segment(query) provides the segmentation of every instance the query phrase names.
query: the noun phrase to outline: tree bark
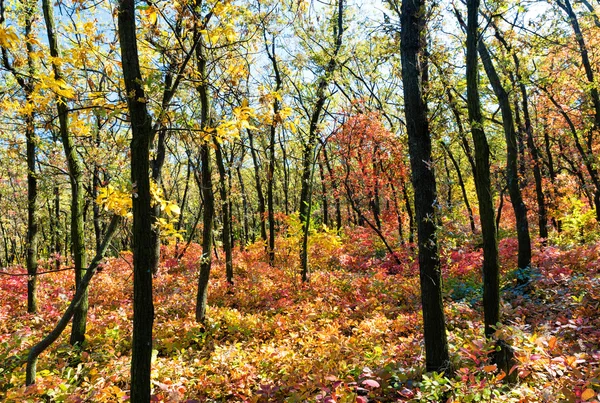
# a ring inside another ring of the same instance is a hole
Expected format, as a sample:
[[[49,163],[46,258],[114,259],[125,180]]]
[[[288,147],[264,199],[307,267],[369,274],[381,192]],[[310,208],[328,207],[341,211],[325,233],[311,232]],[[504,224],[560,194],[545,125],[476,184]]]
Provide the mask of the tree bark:
[[[254,169],[255,182],[256,186],[258,202],[258,211],[260,220],[260,224],[261,238],[266,244],[267,241],[267,235],[265,217],[265,200],[261,182],[260,173],[260,165],[257,151],[254,146],[254,141],[252,132],[249,128],[247,131],[249,140],[249,143]]]
[[[450,369],[450,364],[442,297],[440,262],[436,232],[435,208],[437,201],[435,175],[432,164],[431,145],[427,108],[423,92],[426,64],[423,59],[426,55],[426,35],[425,0],[402,0],[401,11],[401,53],[402,75],[406,122],[409,141],[409,148],[416,215],[418,230],[418,256],[420,271],[421,299],[422,303],[425,344],[426,371],[444,372]]]
[[[71,188],[71,232],[72,246],[75,274],[75,284],[77,289],[85,273],[87,262],[85,245],[84,210],[83,166],[75,148],[74,140],[69,131],[69,118],[66,98],[58,95],[57,106],[60,134],[67,162]],[[60,51],[55,31],[53,7],[49,0],[42,0],[42,5],[48,40],[54,75],[55,80],[64,80],[60,67],[56,61],[60,56]],[[70,339],[71,344],[81,343],[85,340],[85,336],[87,320],[88,300],[87,292],[83,292],[80,302],[75,309],[73,317],[73,324]]]
[[[506,173],[507,185],[511,202],[516,220],[516,226],[518,242],[518,268],[524,268],[531,264],[531,244],[527,214],[527,209],[523,200],[519,184],[517,135],[516,134],[513,116],[507,91],[504,88],[496,71],[485,43],[480,39],[477,44],[482,63],[494,92],[498,100],[502,114],[503,127],[506,141],[507,156],[506,159]]]
[[[265,47],[268,57],[271,62],[275,77],[275,90],[276,96],[273,97],[273,120],[269,129],[269,163],[267,177],[267,201],[269,228],[269,242],[268,246],[269,262],[270,266],[274,266],[275,258],[275,230],[274,207],[273,192],[275,168],[275,157],[276,129],[281,120],[279,116],[280,103],[277,97],[282,87],[282,80],[276,56],[275,37],[272,38],[271,47],[270,49],[267,41],[266,32],[264,36],[265,43]]]
[[[233,270],[232,253],[231,230],[231,225],[229,207],[230,209],[229,197],[226,182],[227,180],[221,146],[214,137],[214,144],[217,166],[219,174],[219,190],[221,201],[221,213],[223,229],[222,234],[222,239],[225,256],[226,274],[227,282],[231,285],[233,285]]]
[[[198,279],[198,288],[196,301],[195,316],[196,321],[200,322],[204,321],[206,314],[208,290],[208,286],[212,261],[212,248],[213,244],[212,237],[213,221],[215,212],[210,149],[209,141],[204,141],[201,145],[200,149],[201,159],[201,191],[204,202],[203,221],[202,248],[203,253],[200,266],[200,271]],[[206,59],[204,53],[203,43],[196,48],[197,70],[200,76],[200,84],[196,87],[200,97],[201,107],[201,127],[204,131],[210,128],[210,104],[206,72]]]
[[[133,330],[131,372],[131,403],[146,403],[150,401],[151,383],[152,332],[154,315],[154,309],[152,295],[152,268],[155,261],[156,248],[150,190],[150,146],[153,135],[152,120],[146,108],[146,95],[144,91],[138,55],[134,0],[120,0],[118,10],[118,29],[121,51],[121,60],[132,132],[131,149],[131,181],[134,187],[134,197],[132,197],[133,215],[133,268],[134,272],[133,285]]]
[[[317,141],[318,131],[318,126],[327,97],[326,90],[333,77],[333,73],[337,66],[337,57],[341,48],[344,29],[344,0],[338,0],[337,5],[337,17],[333,33],[335,44],[333,51],[323,74],[320,78],[317,87],[315,104],[310,117],[309,133],[307,142],[304,146],[302,160],[301,186],[299,216],[303,229],[303,236],[300,249],[301,271],[302,280],[307,283],[309,279],[308,254],[308,236],[310,228],[311,200],[313,174],[315,159],[315,149]]]
[[[478,88],[478,64],[477,47],[479,40],[478,24],[479,0],[467,0],[468,15],[467,30],[467,45],[466,66],[468,113],[474,145],[475,159],[475,182],[478,199],[482,231],[484,260],[483,265],[483,296],[485,335],[489,338],[493,336],[496,326],[500,320],[499,266],[498,257],[498,247],[490,173],[490,149],[483,128],[483,120]]]

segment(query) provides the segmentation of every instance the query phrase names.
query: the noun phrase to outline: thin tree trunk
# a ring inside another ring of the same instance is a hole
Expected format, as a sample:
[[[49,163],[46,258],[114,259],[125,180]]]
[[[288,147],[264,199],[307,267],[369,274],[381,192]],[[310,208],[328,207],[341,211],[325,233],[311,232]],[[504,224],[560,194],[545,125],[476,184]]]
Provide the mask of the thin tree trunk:
[[[335,47],[322,76],[320,77],[316,93],[316,101],[310,119],[308,140],[303,149],[301,182],[300,205],[299,213],[300,219],[303,229],[303,236],[300,250],[301,270],[301,274],[303,282],[308,282],[309,278],[308,255],[308,236],[310,224],[312,183],[315,159],[316,154],[315,149],[317,141],[318,131],[318,126],[327,97],[326,90],[333,77],[333,73],[337,66],[337,57],[341,48],[344,29],[344,0],[338,0],[337,5],[337,16],[333,34],[335,42]]]
[[[203,253],[200,266],[200,271],[198,279],[198,288],[196,301],[195,316],[196,321],[203,322],[206,316],[208,289],[209,278],[212,262],[212,239],[213,219],[215,212],[210,149],[211,149],[207,140],[200,146],[201,162],[202,166],[201,171],[201,191],[204,202],[203,221],[202,248]],[[196,87],[200,97],[201,107],[201,127],[205,130],[210,127],[210,111],[211,107],[209,97],[206,68],[206,62],[203,44],[196,49],[197,71],[200,76],[200,84]],[[199,6],[202,2],[198,0]]]
[[[539,153],[534,141],[533,134],[533,128],[529,111],[529,101],[527,89],[521,74],[520,62],[519,58],[505,39],[498,28],[494,24],[495,36],[512,55],[515,66],[515,70],[516,80],[513,80],[514,85],[518,86],[521,96],[524,124],[524,130],[526,138],[526,143],[533,161],[533,167],[536,195],[536,199],[538,206],[538,218],[539,236],[544,240],[548,238],[547,221],[548,221],[546,204],[542,184],[541,163]]]
[[[409,220],[409,240],[408,240],[411,245],[414,244],[414,231],[415,227],[413,210],[411,205],[409,196],[406,184],[402,178],[401,183],[402,193],[405,206]]]
[[[320,160],[318,163],[320,175],[321,183],[321,187],[322,209],[322,217],[323,225],[328,226],[329,224],[329,220],[328,209],[329,211],[327,192],[326,181],[323,164]]]
[[[258,209],[260,222],[261,238],[265,244],[267,241],[267,235],[265,217],[265,200],[262,188],[260,176],[260,166],[256,149],[255,150],[252,131],[249,128],[247,131],[249,140],[249,144],[254,167],[255,181],[257,193],[258,203]]]
[[[524,268],[530,265],[531,261],[531,244],[527,214],[527,210],[522,197],[519,183],[518,166],[517,161],[518,157],[517,138],[508,94],[502,85],[499,77],[496,71],[486,46],[482,40],[478,40],[478,50],[485,70],[499,103],[502,113],[502,118],[507,150],[506,175],[508,189],[516,220],[516,226],[518,242],[518,268]]]
[[[594,109],[594,129],[600,129],[600,97],[597,86],[595,85],[594,72],[589,57],[589,53],[576,15],[572,8],[570,0],[557,0],[557,4],[566,12],[575,35],[576,40],[580,51],[580,56],[589,84],[589,90],[592,101],[592,105]]]
[[[231,231],[231,225],[229,209],[230,207],[228,194],[226,184],[227,179],[225,169],[221,146],[214,137],[213,145],[214,144],[217,166],[219,174],[219,190],[221,201],[221,209],[222,225],[223,229],[222,234],[222,239],[225,256],[226,275],[228,284],[233,285],[233,269],[232,254]]]
[[[475,223],[472,209],[469,202],[464,181],[460,167],[460,166],[449,147],[449,146],[442,142],[441,144],[444,149],[448,155],[456,171],[459,184],[463,198],[468,214],[469,221],[472,234],[476,233]]]
[[[273,192],[275,168],[275,155],[276,129],[281,120],[279,115],[280,105],[278,97],[274,95],[273,100],[273,120],[269,129],[269,163],[267,177],[267,200],[269,227],[269,242],[268,249],[270,266],[274,266],[275,258],[275,230],[274,207]],[[278,95],[282,87],[282,81],[276,55],[276,41],[274,35],[271,41],[270,50],[265,31],[264,35],[265,47],[268,57],[270,61],[275,75],[275,93]]]
[[[153,134],[152,119],[147,110],[138,55],[136,33],[135,6],[134,0],[120,0],[118,10],[118,31],[120,43],[122,67],[126,90],[132,132],[131,149],[131,183],[135,184],[135,197],[132,197],[133,215],[133,293],[133,325],[130,398],[132,403],[146,403],[150,401],[151,383],[152,332],[154,316],[154,308],[152,296],[152,268],[155,260],[156,248],[150,190],[150,147]]]
[[[39,342],[30,349],[27,359],[26,374],[26,385],[28,386],[35,383],[38,356],[43,352],[58,339],[74,315],[77,308],[83,301],[85,295],[87,295],[87,290],[92,278],[97,271],[99,265],[105,255],[108,248],[121,220],[120,216],[114,215],[106,232],[105,237],[90,264],[76,289],[75,294],[70,302],[69,306],[53,329]]]
[[[338,182],[334,179],[333,170],[330,161],[328,157],[326,144],[322,144],[322,150],[321,150],[323,157],[330,179],[332,191],[334,199],[335,208],[336,216],[336,229],[339,233],[340,229],[341,231],[342,223],[341,204],[339,195],[338,194]]]
[[[84,210],[83,166],[75,148],[74,140],[69,131],[69,118],[66,98],[59,96],[57,100],[57,105],[60,134],[67,162],[71,186],[71,229],[72,249],[75,273],[75,283],[77,288],[85,274],[87,260],[85,244]],[[63,76],[59,66],[56,61],[60,56],[60,51],[56,37],[53,10],[53,4],[48,0],[42,0],[42,5],[50,52],[53,59],[52,65],[55,80],[63,80]],[[71,344],[82,343],[85,339],[88,305],[88,297],[85,291],[80,302],[75,309],[73,317],[73,324],[70,339]]]
[[[241,194],[242,199],[243,221],[243,227],[244,233],[243,240],[240,244],[241,249],[244,249],[246,244],[248,243],[249,237],[249,231],[248,208],[248,203],[246,191],[244,182],[243,177],[241,171],[241,164],[236,167],[237,172],[238,180],[240,184]]]
[[[594,186],[594,203],[596,215],[596,221],[600,223],[600,175],[598,171],[595,156],[589,148],[584,148],[584,143],[581,142],[578,132],[574,123],[568,114],[564,110],[558,101],[551,95],[547,89],[543,88],[542,89],[566,121],[568,125],[574,140],[576,148],[580,155],[591,179]]]

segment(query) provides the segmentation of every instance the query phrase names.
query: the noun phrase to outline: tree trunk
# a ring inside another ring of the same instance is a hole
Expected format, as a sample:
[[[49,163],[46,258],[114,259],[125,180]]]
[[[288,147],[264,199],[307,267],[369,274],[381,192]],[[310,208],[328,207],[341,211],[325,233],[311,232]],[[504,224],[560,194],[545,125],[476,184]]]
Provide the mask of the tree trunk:
[[[478,24],[477,20],[479,11],[479,0],[467,0],[468,15],[467,30],[467,46],[466,65],[467,87],[468,113],[474,145],[475,157],[475,184],[478,198],[483,241],[483,298],[485,334],[487,338],[492,337],[495,331],[494,327],[500,322],[499,268],[498,255],[498,246],[496,228],[494,220],[494,209],[490,173],[490,149],[483,128],[483,122],[478,87],[478,64],[477,47],[479,39]]]
[[[269,129],[269,162],[267,178],[267,200],[269,227],[269,242],[268,249],[270,266],[274,266],[275,256],[275,227],[274,210],[273,189],[274,185],[275,161],[276,128],[280,121],[279,113],[280,107],[280,103],[276,95],[273,99],[273,120]],[[282,81],[276,56],[275,37],[272,38],[270,50],[265,31],[264,38],[267,55],[271,62],[275,77],[275,93],[279,94],[282,87]]]
[[[86,258],[84,222],[84,211],[83,166],[75,148],[74,140],[69,131],[69,118],[66,98],[59,96],[57,100],[57,105],[60,134],[67,162],[71,187],[71,228],[72,250],[74,263],[76,288],[78,288],[81,281],[84,276],[87,265]],[[42,5],[50,52],[53,59],[52,65],[55,80],[63,80],[62,73],[56,59],[60,58],[60,52],[55,32],[55,27],[53,11],[53,4],[48,0],[42,0]],[[70,339],[71,344],[82,343],[85,339],[86,325],[87,321],[88,299],[87,292],[84,292],[79,303],[75,309],[73,317],[73,324]]]
[[[114,215],[108,228],[105,237],[96,253],[96,255],[85,272],[67,309],[52,331],[46,335],[43,339],[31,348],[27,358],[26,377],[26,385],[28,386],[35,383],[38,356],[42,353],[53,343],[58,339],[74,315],[77,308],[83,301],[85,295],[87,295],[87,291],[89,284],[105,254],[116,231],[121,220],[120,216]]]
[[[597,86],[595,85],[594,72],[590,61],[587,47],[576,15],[571,6],[570,0],[557,0],[557,4],[566,12],[575,35],[576,40],[578,45],[582,62],[586,75],[586,77],[590,85],[589,88],[592,105],[594,109],[594,129],[600,129],[600,97]]]
[[[214,144],[217,166],[219,174],[219,190],[221,201],[221,213],[223,229],[222,234],[222,239],[225,256],[226,274],[228,284],[233,285],[233,270],[232,253],[231,230],[231,225],[229,209],[230,207],[228,193],[226,185],[227,181],[221,146],[215,138],[213,144]]]
[[[196,301],[195,316],[196,321],[200,322],[204,321],[206,314],[208,290],[208,285],[212,261],[212,237],[213,221],[215,210],[212,177],[210,146],[207,140],[200,146],[201,162],[202,166],[201,171],[201,191],[204,202],[203,221],[202,248],[203,253],[200,266],[200,271],[198,279],[198,288]],[[201,107],[201,128],[206,131],[210,126],[210,104],[206,71],[206,60],[204,54],[203,44],[196,49],[197,71],[200,76],[200,84],[196,87],[200,97]]]
[[[401,183],[402,193],[405,206],[409,220],[409,237],[408,241],[410,245],[414,244],[414,231],[415,227],[413,210],[411,205],[407,187],[403,179],[402,178]]]
[[[418,255],[420,274],[421,295],[425,344],[426,371],[446,372],[450,365],[442,298],[440,261],[436,234],[435,207],[437,201],[435,175],[432,164],[431,143],[427,113],[427,106],[424,100],[423,88],[426,84],[426,62],[422,59],[426,58],[426,31],[425,4],[424,0],[402,0],[401,11],[401,51],[402,75],[406,123],[409,142],[409,148],[416,215],[418,230]]]
[[[246,191],[241,170],[241,164],[236,167],[238,179],[240,186],[242,200],[243,220],[243,227],[244,235],[242,240],[240,243],[240,248],[243,250],[248,242],[249,238],[249,231],[248,208],[248,203]]]
[[[131,149],[131,181],[134,186],[135,197],[132,197],[133,215],[133,268],[134,274],[133,283],[133,330],[131,372],[131,390],[130,394],[132,403],[146,403],[150,401],[151,383],[152,332],[154,315],[154,309],[152,295],[152,266],[155,260],[156,248],[151,204],[150,185],[150,146],[153,135],[151,119],[146,107],[146,95],[144,91],[139,61],[136,35],[135,4],[134,0],[120,0],[118,12],[118,31],[120,43],[122,67],[126,90],[132,132]]]
[[[252,131],[249,128],[247,131],[249,140],[249,144],[254,167],[255,181],[257,193],[258,203],[258,209],[260,222],[261,238],[265,244],[267,241],[267,235],[265,217],[265,200],[262,188],[260,176],[260,164],[258,158],[257,151],[254,146],[254,143]]]
[[[440,143],[448,155],[456,171],[459,184],[463,198],[468,214],[469,221],[472,234],[475,235],[476,231],[474,218],[472,209],[469,202],[464,181],[460,167],[458,162],[451,151],[449,146],[442,142]]]
[[[311,201],[313,172],[316,154],[315,149],[318,134],[318,126],[327,97],[326,90],[333,77],[333,73],[337,66],[337,57],[341,48],[344,29],[344,0],[338,0],[337,16],[337,20],[334,26],[334,33],[335,47],[322,76],[320,77],[316,93],[316,101],[310,119],[308,140],[304,146],[302,162],[301,186],[299,216],[303,229],[303,236],[300,249],[301,271],[302,281],[307,282],[309,278],[308,255],[308,235],[310,227]]]
[[[516,220],[516,226],[518,241],[518,268],[524,268],[530,265],[531,261],[531,244],[527,214],[527,209],[523,201],[519,184],[518,163],[518,151],[516,134],[513,117],[508,94],[504,88],[496,71],[486,46],[482,40],[479,40],[477,46],[486,72],[499,103],[502,114],[502,118],[507,150],[506,175],[508,189]]]
[[[318,163],[321,182],[321,187],[322,209],[322,219],[323,225],[328,226],[329,224],[329,216],[328,212],[329,208],[328,202],[326,182],[326,179],[323,166],[323,164],[320,160]]]

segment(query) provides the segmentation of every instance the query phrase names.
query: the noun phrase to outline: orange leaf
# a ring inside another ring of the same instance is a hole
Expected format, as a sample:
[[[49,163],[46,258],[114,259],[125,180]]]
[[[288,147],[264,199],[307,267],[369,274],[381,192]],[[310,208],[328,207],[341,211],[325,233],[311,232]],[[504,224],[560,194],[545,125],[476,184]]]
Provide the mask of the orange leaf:
[[[557,342],[557,338],[554,336],[553,336],[549,338],[548,342],[548,346],[552,351],[556,346]]]
[[[584,402],[585,401],[589,400],[595,396],[595,392],[593,389],[589,388],[582,393],[581,398]]]
[[[499,381],[505,378],[506,377],[506,373],[503,371],[498,375],[497,375],[495,379],[497,380],[495,381]]]
[[[483,369],[484,371],[489,373],[492,372],[496,371],[497,367],[496,364],[494,364],[492,365],[484,366]]]

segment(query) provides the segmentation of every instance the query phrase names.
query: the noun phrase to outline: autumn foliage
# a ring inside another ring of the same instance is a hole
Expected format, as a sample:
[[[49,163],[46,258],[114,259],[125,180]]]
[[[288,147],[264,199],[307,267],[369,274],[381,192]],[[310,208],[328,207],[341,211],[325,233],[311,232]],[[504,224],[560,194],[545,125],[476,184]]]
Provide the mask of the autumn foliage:
[[[552,401],[551,396],[562,396],[569,401],[594,401],[597,388],[600,324],[597,313],[600,243],[565,251],[557,247],[536,247],[536,273],[527,293],[515,287],[517,273],[505,273],[505,316],[512,319],[497,332],[518,347],[518,385],[506,385],[486,357],[491,347],[482,338],[479,274],[481,250],[456,249],[444,251],[443,268],[450,342],[455,375],[447,378],[423,374],[418,279],[410,253],[404,255],[405,268],[392,274],[382,268],[386,260],[374,258],[365,246],[376,247],[378,241],[371,232],[349,232],[339,237],[335,235],[313,239],[311,257],[323,266],[313,274],[310,284],[303,284],[285,252],[289,240],[279,237],[276,268],[268,267],[262,245],[252,245],[242,252],[236,252],[236,285],[234,290],[226,283],[222,261],[211,280],[208,319],[204,324],[196,324],[189,301],[194,299],[196,270],[201,253],[199,245],[191,245],[181,260],[174,259],[174,245],[163,248],[163,260],[154,284],[156,309],[152,382],[154,402],[215,401],[261,402],[280,401],[345,402],[386,401],[440,401],[442,396],[459,401]],[[106,261],[90,291],[89,335],[84,345],[73,350],[65,336],[42,357],[36,385],[24,387],[24,358],[28,347],[38,340],[55,322],[72,296],[68,271],[40,276],[40,315],[23,315],[26,278],[2,276],[0,282],[1,314],[0,355],[0,395],[4,401],[116,402],[127,399],[131,329],[131,253],[123,253]],[[506,267],[515,266],[515,240],[507,239],[501,243],[500,252]]]

